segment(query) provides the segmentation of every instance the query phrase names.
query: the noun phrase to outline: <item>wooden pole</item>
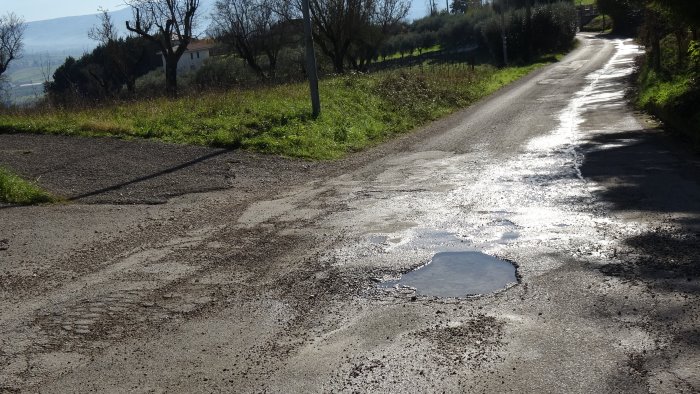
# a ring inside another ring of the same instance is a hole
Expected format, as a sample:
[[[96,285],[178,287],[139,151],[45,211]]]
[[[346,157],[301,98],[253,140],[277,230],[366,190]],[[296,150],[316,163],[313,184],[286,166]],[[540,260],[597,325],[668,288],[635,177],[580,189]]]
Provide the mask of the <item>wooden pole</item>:
[[[304,31],[306,51],[306,69],[310,87],[313,117],[316,118],[320,115],[321,109],[318,80],[317,66],[313,41],[311,20],[310,13],[309,0],[302,0],[302,9],[304,21]]]

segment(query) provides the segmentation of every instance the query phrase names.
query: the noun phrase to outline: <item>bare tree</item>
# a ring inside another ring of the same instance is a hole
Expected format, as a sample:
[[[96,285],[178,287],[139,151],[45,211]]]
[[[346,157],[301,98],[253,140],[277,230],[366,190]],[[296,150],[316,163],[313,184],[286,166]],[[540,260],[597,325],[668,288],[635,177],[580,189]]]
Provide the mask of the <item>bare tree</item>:
[[[376,8],[373,19],[373,23],[377,24],[383,31],[386,31],[400,22],[404,20],[410,9],[411,4],[410,1],[402,0],[379,0],[376,5]]]
[[[430,16],[433,16],[438,14],[438,11],[437,4],[436,0],[428,0],[427,2],[427,6],[429,13]]]
[[[109,42],[114,41],[119,37],[108,10],[101,8],[100,7],[98,16],[99,24],[92,27],[88,32],[88,36],[89,38],[98,42],[103,45],[107,45]]]
[[[336,72],[340,73],[344,71],[346,57],[354,38],[363,26],[369,21],[371,10],[368,5],[372,0],[366,2],[361,0],[310,0],[310,7],[315,26],[314,38],[324,54],[331,58]]]
[[[218,0],[215,4],[215,10],[212,16],[212,24],[209,32],[219,40],[231,46],[248,65],[252,69],[263,79],[274,77],[279,52],[290,40],[294,33],[289,21],[293,14],[289,0]],[[264,55],[267,59],[267,73],[259,59]]]
[[[166,87],[167,93],[173,97],[177,97],[177,64],[193,38],[193,31],[196,20],[196,13],[200,4],[200,0],[126,0],[127,4],[132,8],[134,20],[133,25],[127,20],[126,25],[127,29],[157,44],[162,52],[165,59]]]
[[[11,61],[20,58],[23,47],[23,37],[26,29],[26,25],[22,19],[13,13],[8,13],[0,18],[0,76],[6,71]]]
[[[408,2],[404,0],[310,0],[311,11],[313,15],[315,24],[315,39],[324,54],[331,58],[336,72],[342,72],[352,46],[364,50],[375,45],[368,46],[367,43],[374,43],[381,39],[381,34],[377,36],[377,30],[381,31],[389,24],[396,23],[404,18],[408,10]]]
[[[379,57],[381,47],[383,46],[387,38],[393,33],[395,34],[400,27],[400,23],[406,16],[410,8],[410,3],[405,0],[376,0],[373,4],[373,11],[367,24],[360,29],[357,33],[351,50],[348,54],[349,61],[356,69],[365,71],[373,59]]]

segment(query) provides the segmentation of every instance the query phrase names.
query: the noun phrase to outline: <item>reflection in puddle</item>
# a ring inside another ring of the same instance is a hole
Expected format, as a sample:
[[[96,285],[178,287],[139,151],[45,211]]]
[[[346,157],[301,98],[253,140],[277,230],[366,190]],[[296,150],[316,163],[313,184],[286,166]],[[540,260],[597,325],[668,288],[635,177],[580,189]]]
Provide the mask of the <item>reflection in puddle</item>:
[[[492,293],[506,288],[511,284],[517,283],[516,269],[513,264],[479,252],[443,252],[435,255],[430,263],[406,274],[398,280],[387,281],[380,284],[380,288],[409,287],[414,288],[419,295],[446,297],[462,297],[473,295]]]
[[[501,241],[512,241],[517,240],[520,236],[521,235],[517,232],[508,231],[510,232],[504,232],[501,238]]]
[[[374,235],[369,237],[369,242],[375,244],[386,244],[389,239],[389,237],[388,236]]]

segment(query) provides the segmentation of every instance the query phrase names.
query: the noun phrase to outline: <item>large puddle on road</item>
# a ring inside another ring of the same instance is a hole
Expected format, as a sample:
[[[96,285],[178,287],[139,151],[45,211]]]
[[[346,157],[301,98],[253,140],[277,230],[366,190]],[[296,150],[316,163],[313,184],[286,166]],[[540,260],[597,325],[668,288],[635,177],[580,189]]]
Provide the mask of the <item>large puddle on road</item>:
[[[387,281],[380,284],[380,288],[392,288],[409,287],[415,289],[417,295],[457,298],[491,293],[505,289],[517,282],[516,268],[512,263],[478,252],[445,252],[434,255],[430,263],[404,275],[400,279]]]

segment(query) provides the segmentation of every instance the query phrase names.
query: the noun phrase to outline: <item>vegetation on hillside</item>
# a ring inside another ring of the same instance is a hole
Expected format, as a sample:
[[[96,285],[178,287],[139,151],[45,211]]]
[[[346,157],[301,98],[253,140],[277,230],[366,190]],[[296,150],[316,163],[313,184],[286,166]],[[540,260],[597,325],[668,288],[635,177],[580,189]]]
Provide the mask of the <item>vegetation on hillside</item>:
[[[452,13],[436,13],[408,24],[402,19],[406,10],[404,0],[383,0],[372,5],[374,17],[353,21],[353,30],[344,25],[340,30],[347,46],[340,60],[332,48],[339,45],[326,36],[332,32],[317,24],[316,40],[321,75],[330,76],[343,71],[368,72],[387,67],[381,62],[389,60],[393,68],[416,62],[402,58],[406,55],[430,53],[444,59],[497,64],[503,64],[502,26],[504,25],[510,63],[522,63],[539,55],[563,50],[572,42],[577,26],[577,14],[571,2],[537,3],[528,15],[525,8],[505,7],[497,8],[477,6],[478,2],[467,2]],[[298,13],[288,0],[219,0],[216,4],[216,23],[211,26],[210,31],[221,46],[197,73],[181,75],[178,82],[182,92],[244,88],[252,85],[286,83],[303,80],[306,76],[301,41],[301,27],[294,19]],[[152,97],[166,91],[164,70],[151,71],[160,63],[160,58],[145,55],[156,51],[155,45],[142,38],[120,39],[112,35],[113,25],[105,13],[95,35],[100,41],[98,48],[78,59],[69,58],[54,74],[52,83],[47,83],[48,105],[63,107],[85,103],[112,101],[116,98]],[[328,11],[318,3],[315,13],[318,18]],[[351,11],[344,11],[338,22],[351,18]],[[396,5],[387,10],[381,5]],[[513,1],[506,4],[515,5],[519,3]]]
[[[532,65],[497,69],[491,66],[477,66],[473,70],[465,64],[426,65],[370,74],[350,74],[322,80],[321,88],[324,111],[320,118],[313,120],[309,112],[307,84],[293,83],[244,90],[195,94],[175,100],[160,98],[107,105],[96,108],[69,109],[17,110],[0,114],[0,132],[31,132],[128,138],[152,138],[170,142],[229,147],[239,147],[260,152],[315,159],[332,159],[380,142],[395,134],[405,132],[470,104],[525,75],[545,63],[537,63]]]

